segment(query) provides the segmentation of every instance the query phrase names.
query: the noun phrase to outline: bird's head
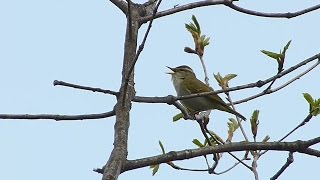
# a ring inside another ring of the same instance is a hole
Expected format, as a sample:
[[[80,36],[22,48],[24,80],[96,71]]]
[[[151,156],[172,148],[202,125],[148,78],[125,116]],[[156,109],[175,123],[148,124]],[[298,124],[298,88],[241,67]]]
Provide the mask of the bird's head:
[[[172,79],[175,80],[181,79],[182,80],[187,78],[191,76],[195,77],[195,75],[193,71],[189,66],[183,65],[181,66],[180,66],[173,68],[167,66],[167,68],[169,68],[172,72],[167,73],[167,74],[171,74],[172,75]]]

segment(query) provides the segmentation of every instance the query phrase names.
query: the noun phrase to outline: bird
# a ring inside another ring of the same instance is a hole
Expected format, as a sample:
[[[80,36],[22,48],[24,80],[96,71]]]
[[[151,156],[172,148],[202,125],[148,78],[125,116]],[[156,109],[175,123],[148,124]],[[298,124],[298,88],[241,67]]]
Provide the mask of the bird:
[[[186,65],[182,65],[174,68],[167,66],[172,72],[166,74],[171,74],[172,78],[173,85],[175,89],[178,96],[182,96],[200,93],[209,92],[213,91],[213,89],[198,79],[193,71],[190,67]],[[217,94],[211,94],[209,95],[186,99],[181,99],[180,101],[184,107],[186,107],[192,115],[193,115],[202,111],[212,110],[216,109],[222,111],[230,113],[239,117],[244,120],[247,119],[242,115],[228,106]]]

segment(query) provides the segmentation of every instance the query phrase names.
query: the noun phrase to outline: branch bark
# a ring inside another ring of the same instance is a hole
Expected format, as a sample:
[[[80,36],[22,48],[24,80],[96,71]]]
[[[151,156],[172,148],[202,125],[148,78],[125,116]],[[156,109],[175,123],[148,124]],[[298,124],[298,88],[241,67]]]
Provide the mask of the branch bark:
[[[226,152],[241,151],[267,150],[285,151],[294,152],[298,152],[318,157],[320,157],[320,151],[314,150],[308,147],[315,144],[320,143],[320,137],[319,137],[305,141],[283,142],[243,142],[231,143],[222,145],[205,147],[206,148],[190,149],[179,151],[172,151],[168,153],[161,155],[144,158],[140,159],[132,160],[128,160],[123,169],[123,172],[131,170],[149,166],[163,163],[167,163],[171,161],[182,160],[193,158],[209,154]]]
[[[121,0],[110,0],[110,2],[111,2],[116,6],[117,6],[126,16],[128,11],[127,4],[125,1]]]
[[[58,121],[65,120],[77,120],[94,119],[98,119],[110,117],[115,115],[115,111],[113,109],[112,111],[106,112],[105,113],[93,114],[75,115],[63,115],[45,114],[39,114],[35,115],[25,114],[0,114],[0,119],[27,119],[29,120],[50,119]]]
[[[130,22],[128,18],[127,20],[126,37],[125,41],[124,50],[123,67],[122,72],[122,83],[119,91],[119,95],[115,110],[116,114],[116,122],[114,126],[114,147],[105,166],[102,179],[105,180],[113,180],[117,179],[123,168],[125,164],[128,152],[127,146],[129,126],[130,122],[130,111],[132,103],[130,102],[135,95],[134,82],[134,72],[129,76],[128,85],[125,89],[126,79],[126,74],[128,74],[129,69],[133,62],[136,55],[137,41],[138,31],[139,27],[139,23],[138,19],[139,15],[137,7],[132,5],[131,10],[131,15]]]
[[[155,15],[155,19],[165,16],[192,9],[202,7],[216,5],[221,5],[223,4],[228,7],[242,13],[250,15],[262,17],[277,18],[291,18],[295,17],[311,12],[320,8],[320,4],[295,12],[277,13],[268,13],[256,11],[251,10],[240,7],[234,4],[235,3],[231,0],[202,0],[204,1],[199,1],[182,5],[166,10],[159,12]],[[152,15],[151,17],[150,15],[143,18],[142,17],[142,22],[146,23],[146,22],[152,20]]]

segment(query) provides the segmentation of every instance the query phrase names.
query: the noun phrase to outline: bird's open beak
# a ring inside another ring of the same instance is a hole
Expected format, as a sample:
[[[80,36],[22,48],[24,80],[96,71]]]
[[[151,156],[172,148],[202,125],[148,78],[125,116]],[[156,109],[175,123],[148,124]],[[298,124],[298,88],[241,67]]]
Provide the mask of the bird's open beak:
[[[174,68],[172,68],[168,66],[165,67],[169,68],[172,72],[166,72],[166,74],[172,74],[170,75],[174,74]]]

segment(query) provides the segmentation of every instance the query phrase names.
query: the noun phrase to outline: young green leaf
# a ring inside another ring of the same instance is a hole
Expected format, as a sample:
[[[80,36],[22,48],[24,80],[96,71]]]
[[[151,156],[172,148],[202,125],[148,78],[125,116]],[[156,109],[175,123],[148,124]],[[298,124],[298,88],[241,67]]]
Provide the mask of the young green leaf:
[[[261,141],[263,142],[267,142],[270,138],[268,135]]]
[[[250,118],[251,125],[251,129],[254,139],[256,138],[258,129],[259,120],[258,118],[259,114],[259,110],[255,110],[252,115],[251,120]]]
[[[198,31],[197,31],[200,35],[201,33],[201,31],[200,26],[195,16],[193,14],[192,17],[193,22],[195,25]]]
[[[224,78],[223,76],[223,80],[227,82],[228,84],[229,81],[237,76],[236,74],[227,74]]]
[[[291,39],[285,46],[283,49],[282,53],[281,54],[285,56],[285,54],[289,47],[291,43]]]
[[[304,98],[305,98],[310,105],[314,105],[315,104],[314,100],[310,94],[308,93],[303,93]]]
[[[193,141],[193,145],[194,144],[200,148],[206,147],[205,146],[205,145],[201,143],[198,139],[193,139],[192,143]]]
[[[152,174],[153,176],[158,172],[160,165],[158,164],[156,165],[155,165],[152,167],[153,171],[152,169]],[[151,166],[150,167],[151,169]]]
[[[229,118],[229,122],[227,123],[228,125],[228,135],[227,142],[231,142],[231,141],[233,137],[234,132],[239,128],[239,125],[237,121],[233,118]]]
[[[222,83],[223,79],[219,72],[216,74],[214,74],[214,77],[220,86]]]
[[[181,113],[178,114],[173,117],[173,122],[177,121],[183,118],[183,114]]]
[[[215,141],[217,140],[222,143],[225,143],[223,139],[217,134],[214,132],[210,130],[209,129],[210,134],[215,138],[210,138],[212,137],[209,138],[211,143],[214,144],[219,144],[219,143]]]
[[[159,139],[159,143],[162,153],[165,154],[164,146],[163,145],[161,141]]]
[[[283,56],[281,54],[275,53],[270,51],[262,50],[261,51],[261,52],[270,57],[278,61],[279,61],[279,59]]]

